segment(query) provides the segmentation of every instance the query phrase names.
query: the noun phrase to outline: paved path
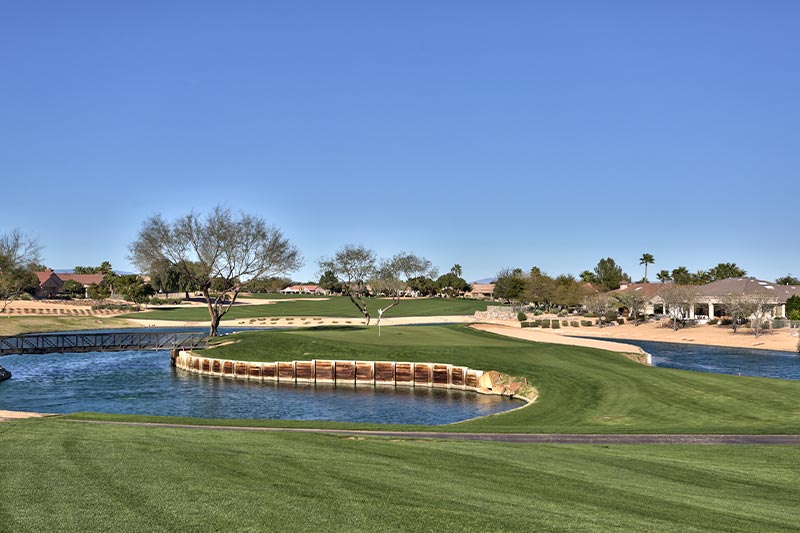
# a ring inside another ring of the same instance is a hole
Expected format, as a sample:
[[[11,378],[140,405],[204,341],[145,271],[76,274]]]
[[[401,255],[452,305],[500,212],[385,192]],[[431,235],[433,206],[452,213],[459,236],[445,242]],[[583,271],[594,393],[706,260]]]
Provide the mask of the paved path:
[[[79,423],[128,426],[137,427],[152,427],[223,431],[247,431],[260,432],[325,434],[370,437],[387,437],[411,439],[434,439],[521,443],[578,444],[694,444],[717,445],[721,444],[774,445],[800,445],[800,435],[726,435],[704,434],[533,434],[507,433],[469,433],[414,431],[383,431],[301,428],[285,428],[175,424],[159,423],[74,420],[65,421]]]

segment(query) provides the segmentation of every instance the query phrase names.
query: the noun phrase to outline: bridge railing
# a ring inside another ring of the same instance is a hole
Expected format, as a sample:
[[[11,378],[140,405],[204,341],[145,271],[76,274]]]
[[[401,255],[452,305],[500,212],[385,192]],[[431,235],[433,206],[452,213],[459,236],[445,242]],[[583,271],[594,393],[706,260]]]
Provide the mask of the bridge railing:
[[[153,350],[170,349],[179,347],[190,348],[202,348],[208,346],[205,333],[192,331],[190,332],[134,332],[39,334],[11,336],[0,336],[0,355],[104,351],[145,350]]]

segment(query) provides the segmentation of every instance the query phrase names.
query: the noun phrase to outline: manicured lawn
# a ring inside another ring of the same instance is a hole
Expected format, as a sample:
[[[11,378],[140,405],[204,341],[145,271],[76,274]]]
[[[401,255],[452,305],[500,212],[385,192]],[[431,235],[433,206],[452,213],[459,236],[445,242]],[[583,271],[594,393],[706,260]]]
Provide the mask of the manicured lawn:
[[[4,424],[0,429],[3,464],[0,474],[0,529],[11,531],[264,531],[268,530],[359,531],[394,530],[467,531],[593,530],[670,531],[792,530],[797,528],[797,503],[800,499],[800,448],[761,446],[624,446],[531,445],[229,432],[176,429],[91,426],[58,420],[31,420]]]
[[[492,369],[528,378],[540,391],[539,401],[527,408],[445,427],[447,430],[504,432],[565,433],[800,433],[800,382],[713,374],[643,366],[614,353],[595,349],[527,342],[489,334],[459,326],[385,327],[380,338],[375,328],[349,327],[247,332],[222,338],[224,342],[238,341],[208,350],[211,357],[265,361],[323,358],[445,362],[486,370]]]
[[[111,329],[131,327],[142,327],[137,324],[124,319],[103,317],[85,316],[16,316],[0,318],[0,335],[16,335],[26,333],[96,329]]]
[[[349,298],[336,296],[326,300],[307,298],[297,301],[289,301],[260,305],[237,305],[223,318],[226,320],[265,317],[303,316],[308,317],[352,317],[356,319],[363,318]],[[476,310],[485,311],[488,304],[477,300],[457,299],[410,299],[403,301],[387,313],[386,317],[472,315]],[[194,321],[208,320],[208,311],[203,307],[189,308],[157,309],[150,311],[125,315],[125,317],[159,320]],[[391,300],[381,299],[369,299],[368,306],[374,319],[378,316],[378,308],[384,308],[391,304]]]

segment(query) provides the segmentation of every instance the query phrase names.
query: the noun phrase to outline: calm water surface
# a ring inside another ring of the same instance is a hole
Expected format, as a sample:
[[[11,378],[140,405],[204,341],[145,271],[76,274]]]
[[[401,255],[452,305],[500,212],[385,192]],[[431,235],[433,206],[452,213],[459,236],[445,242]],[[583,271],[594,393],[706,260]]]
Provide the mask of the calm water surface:
[[[621,342],[638,346],[651,354],[654,366],[727,374],[753,376],[795,380],[800,380],[800,355],[793,352],[683,344],[633,340],[603,338],[602,340]]]
[[[110,413],[225,418],[320,420],[408,424],[445,424],[499,412],[521,406],[522,402],[461,391],[423,388],[387,388],[298,385],[237,381],[194,375],[169,366],[169,354],[165,351],[127,351],[74,354],[19,355],[0,357],[0,363],[14,374],[11,379],[0,383],[0,409],[60,413],[87,411]]]

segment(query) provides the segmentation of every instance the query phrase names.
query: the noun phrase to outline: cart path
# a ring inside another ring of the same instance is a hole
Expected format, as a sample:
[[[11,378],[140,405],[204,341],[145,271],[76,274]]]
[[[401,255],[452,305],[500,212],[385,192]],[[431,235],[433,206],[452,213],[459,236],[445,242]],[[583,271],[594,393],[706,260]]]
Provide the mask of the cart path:
[[[64,420],[65,422],[104,425],[222,431],[240,431],[286,433],[305,433],[363,437],[385,437],[411,439],[432,439],[519,443],[567,444],[680,444],[687,445],[698,444],[711,445],[734,444],[757,445],[800,445],[800,435],[752,435],[730,434],[533,434],[511,433],[467,433],[424,431],[391,431],[303,428],[289,428],[203,425],[138,422],[75,420]]]

